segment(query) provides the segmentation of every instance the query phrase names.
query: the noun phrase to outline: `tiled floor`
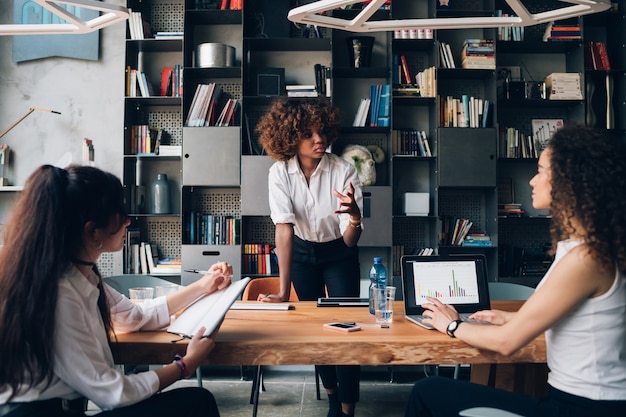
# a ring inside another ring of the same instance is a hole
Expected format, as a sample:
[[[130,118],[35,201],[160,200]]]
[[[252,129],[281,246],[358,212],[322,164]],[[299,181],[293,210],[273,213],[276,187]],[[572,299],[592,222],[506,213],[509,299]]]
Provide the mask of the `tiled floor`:
[[[328,411],[326,394],[322,386],[321,400],[316,400],[314,367],[297,367],[282,366],[265,368],[264,374],[265,392],[260,392],[257,417],[326,417]],[[404,367],[393,367],[393,382],[390,382],[390,367],[363,367],[360,389],[361,399],[356,408],[356,417],[404,417],[404,410],[411,389],[415,381],[425,376],[425,372],[433,372],[435,368],[418,366]],[[251,417],[253,408],[250,402],[251,380],[242,380],[240,369],[232,367],[223,368],[203,368],[203,385],[214,394],[222,417]],[[188,385],[192,386],[198,384],[194,378],[179,382],[173,386]],[[440,374],[452,374],[453,368],[440,368]]]

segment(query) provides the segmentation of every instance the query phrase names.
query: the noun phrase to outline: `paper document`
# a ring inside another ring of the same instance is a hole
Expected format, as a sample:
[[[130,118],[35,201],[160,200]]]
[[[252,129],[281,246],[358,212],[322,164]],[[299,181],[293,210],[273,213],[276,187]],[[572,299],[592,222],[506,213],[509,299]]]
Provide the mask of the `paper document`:
[[[247,277],[238,281],[234,281],[226,288],[203,297],[199,299],[186,308],[167,330],[168,332],[189,338],[193,337],[201,327],[205,327],[204,336],[210,336],[220,324],[231,306],[241,295],[251,278]]]

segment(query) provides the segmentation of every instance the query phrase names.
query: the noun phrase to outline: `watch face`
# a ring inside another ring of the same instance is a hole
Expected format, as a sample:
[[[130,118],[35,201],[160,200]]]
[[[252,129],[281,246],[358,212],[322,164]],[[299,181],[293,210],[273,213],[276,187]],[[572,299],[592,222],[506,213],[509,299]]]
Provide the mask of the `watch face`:
[[[457,321],[452,321],[448,326],[448,330],[452,332],[455,331],[458,325]]]

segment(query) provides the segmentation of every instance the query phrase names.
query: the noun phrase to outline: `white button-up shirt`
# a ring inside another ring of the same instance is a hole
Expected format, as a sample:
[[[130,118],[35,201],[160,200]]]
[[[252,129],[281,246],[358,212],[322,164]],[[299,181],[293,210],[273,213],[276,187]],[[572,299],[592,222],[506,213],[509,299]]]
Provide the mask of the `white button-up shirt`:
[[[349,224],[349,214],[335,214],[334,211],[340,208],[340,201],[332,192],[336,190],[345,195],[349,190],[349,182],[353,183],[355,190],[354,197],[362,214],[363,212],[363,199],[361,185],[356,170],[353,165],[334,154],[326,153],[319,163],[308,184],[299,164],[296,156],[285,162],[276,162],[270,169],[268,178],[269,196],[269,202],[273,224],[287,223],[294,224],[294,234],[305,241],[320,243],[327,242],[340,238]]]
[[[159,381],[157,374],[153,371],[130,375],[124,375],[115,367],[114,362],[97,304],[99,292],[95,284],[97,278],[93,272],[88,281],[77,268],[71,267],[60,281],[56,312],[54,346],[54,374],[51,384],[46,388],[44,383],[21,392],[10,401],[15,402],[26,402],[56,398],[74,399],[81,395],[89,399],[102,409],[106,410],[132,404],[151,396],[158,391]],[[140,307],[105,284],[114,327],[119,332],[159,329],[169,325],[170,317],[166,302],[164,297],[148,300]],[[10,393],[5,391],[0,393],[0,404],[5,403]]]

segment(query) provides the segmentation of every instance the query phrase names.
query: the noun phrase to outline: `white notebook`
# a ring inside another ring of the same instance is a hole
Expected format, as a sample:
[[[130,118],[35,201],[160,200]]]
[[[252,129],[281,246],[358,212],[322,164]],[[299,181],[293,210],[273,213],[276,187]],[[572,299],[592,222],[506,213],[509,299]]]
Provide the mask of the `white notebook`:
[[[275,310],[282,311],[291,310],[295,309],[295,305],[287,303],[283,303],[245,302],[236,302],[229,308],[232,310]]]
[[[228,287],[198,299],[184,310],[176,319],[172,325],[168,327],[167,331],[188,338],[193,337],[201,327],[205,327],[204,336],[210,336],[220,324],[231,306],[241,295],[251,278],[247,277],[234,282]]]

